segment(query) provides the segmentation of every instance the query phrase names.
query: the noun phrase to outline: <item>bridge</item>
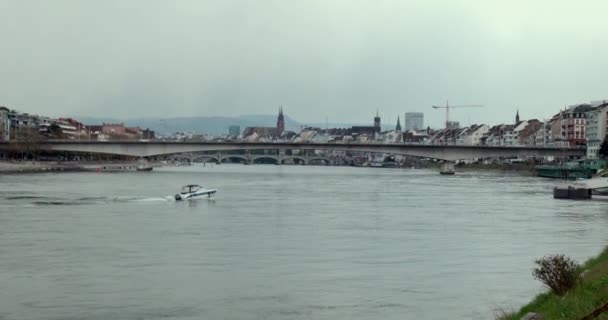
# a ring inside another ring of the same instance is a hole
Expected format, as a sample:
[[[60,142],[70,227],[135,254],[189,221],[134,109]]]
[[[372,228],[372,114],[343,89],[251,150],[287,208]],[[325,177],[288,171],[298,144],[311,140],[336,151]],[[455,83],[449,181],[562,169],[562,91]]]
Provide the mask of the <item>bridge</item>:
[[[332,160],[327,157],[316,155],[292,155],[270,154],[252,154],[248,153],[244,154],[230,154],[219,152],[215,153],[205,154],[180,154],[175,156],[174,160],[193,162],[209,162],[222,163],[236,160],[243,163],[251,164],[260,163],[261,160],[269,161],[276,164],[284,164],[288,163],[305,165],[313,163],[316,164],[322,164],[327,165],[332,164]]]
[[[390,144],[332,143],[254,142],[192,142],[158,141],[85,141],[69,140],[71,141],[47,141],[36,144],[37,149],[70,152],[107,154],[131,156],[141,158],[187,153],[206,152],[269,150],[300,150],[343,151],[381,153],[395,155],[402,155],[450,161],[484,158],[533,157],[545,157],[552,156],[557,158],[580,157],[585,155],[585,148],[568,148],[533,146],[473,146],[451,145],[399,144]],[[16,143],[0,143],[0,149],[9,148]]]

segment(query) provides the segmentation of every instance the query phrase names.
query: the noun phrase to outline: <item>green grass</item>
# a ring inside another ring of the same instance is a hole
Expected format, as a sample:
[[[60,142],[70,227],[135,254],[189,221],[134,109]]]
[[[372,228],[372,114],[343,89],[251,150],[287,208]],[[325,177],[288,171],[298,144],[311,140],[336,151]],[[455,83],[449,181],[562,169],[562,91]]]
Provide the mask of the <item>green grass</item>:
[[[608,247],[597,257],[589,260],[583,265],[582,270],[587,270],[581,280],[581,283],[571,290],[564,296],[560,297],[552,293],[544,293],[539,295],[530,303],[522,308],[516,313],[502,315],[496,318],[507,320],[518,320],[529,312],[534,312],[542,314],[545,320],[577,320],[587,315],[608,302]],[[595,319],[608,319],[608,312],[606,312]]]

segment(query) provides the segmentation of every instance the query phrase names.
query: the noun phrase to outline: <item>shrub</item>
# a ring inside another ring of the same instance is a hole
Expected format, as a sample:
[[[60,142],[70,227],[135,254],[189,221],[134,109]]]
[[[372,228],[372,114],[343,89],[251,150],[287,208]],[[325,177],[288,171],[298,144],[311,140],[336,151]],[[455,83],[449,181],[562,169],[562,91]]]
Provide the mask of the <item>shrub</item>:
[[[535,261],[538,267],[533,270],[533,274],[534,278],[542,282],[552,290],[557,296],[562,296],[577,284],[579,277],[579,271],[580,267],[576,261],[562,254],[557,254],[544,257]]]

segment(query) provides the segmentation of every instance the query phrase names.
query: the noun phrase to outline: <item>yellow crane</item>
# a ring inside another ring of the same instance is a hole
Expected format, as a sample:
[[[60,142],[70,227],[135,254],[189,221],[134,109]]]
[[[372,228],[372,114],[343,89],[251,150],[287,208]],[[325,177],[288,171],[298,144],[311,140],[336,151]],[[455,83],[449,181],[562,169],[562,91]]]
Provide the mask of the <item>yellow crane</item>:
[[[432,108],[437,109],[445,108],[446,110],[446,129],[450,128],[449,127],[449,110],[452,108],[479,108],[484,106],[482,105],[456,105],[450,106],[447,100],[446,101],[446,105],[444,106],[439,106],[433,105]]]

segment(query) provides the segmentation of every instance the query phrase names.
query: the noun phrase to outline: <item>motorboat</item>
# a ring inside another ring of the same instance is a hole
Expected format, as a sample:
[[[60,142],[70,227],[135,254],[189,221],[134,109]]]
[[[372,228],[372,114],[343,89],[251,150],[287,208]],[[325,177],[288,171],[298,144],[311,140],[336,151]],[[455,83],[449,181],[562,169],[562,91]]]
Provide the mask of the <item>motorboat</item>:
[[[151,166],[142,165],[138,165],[136,168],[136,171],[152,171],[153,169],[153,167]]]
[[[182,191],[175,195],[175,200],[184,200],[197,198],[201,198],[205,196],[209,198],[218,191],[215,189],[206,189],[199,185],[187,185],[182,187]]]

